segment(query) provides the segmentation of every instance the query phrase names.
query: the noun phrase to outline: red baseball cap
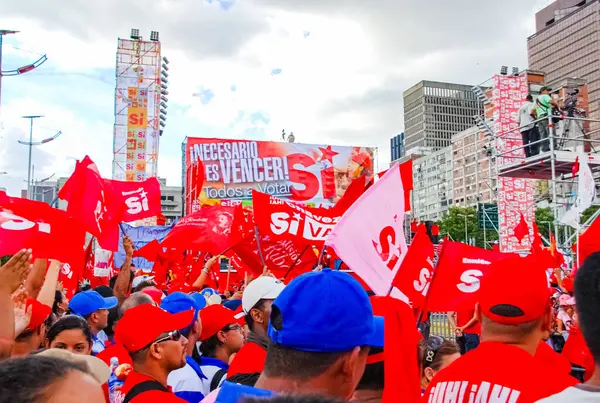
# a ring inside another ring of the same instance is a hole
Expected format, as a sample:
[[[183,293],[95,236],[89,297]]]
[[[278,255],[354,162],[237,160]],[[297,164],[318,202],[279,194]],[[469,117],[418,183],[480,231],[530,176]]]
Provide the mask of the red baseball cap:
[[[194,310],[192,309],[172,315],[159,307],[149,304],[144,304],[125,311],[123,316],[117,323],[115,330],[115,341],[122,344],[128,352],[133,352],[138,351],[150,344],[163,333],[183,329],[190,325],[194,318]]]
[[[164,295],[162,291],[155,287],[147,287],[140,291],[151,297],[154,302],[158,305],[160,305],[162,300],[164,297]]]
[[[236,319],[237,323],[243,326],[247,324],[245,318],[246,314],[243,310],[243,308],[241,304],[234,312],[234,318]]]
[[[34,330],[43,324],[45,320],[49,317],[52,312],[52,308],[32,298],[28,298],[26,302],[26,309],[30,309],[29,307],[31,306],[31,318],[26,330]]]
[[[371,167],[371,158],[368,153],[364,152],[356,154],[353,154],[351,158],[352,161],[358,164],[366,169],[370,169]]]
[[[494,262],[490,266],[487,273],[482,277],[479,295],[479,302],[482,314],[498,324],[515,325],[535,320],[543,316],[550,304],[548,293],[549,286],[544,267],[534,256],[523,257],[511,257]],[[519,282],[510,281],[515,269],[518,269]]]
[[[200,311],[200,317],[202,325],[202,332],[200,338],[201,342],[210,338],[216,334],[222,329],[228,325],[238,323],[238,321],[235,317],[233,311],[219,304],[210,305]]]

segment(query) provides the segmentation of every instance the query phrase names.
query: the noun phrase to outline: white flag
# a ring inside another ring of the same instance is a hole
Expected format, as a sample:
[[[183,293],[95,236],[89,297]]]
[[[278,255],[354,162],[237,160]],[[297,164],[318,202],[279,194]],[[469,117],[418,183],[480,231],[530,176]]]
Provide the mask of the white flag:
[[[572,208],[564,214],[560,221],[564,224],[569,225],[575,228],[579,228],[579,220],[581,215],[586,209],[590,207],[595,199],[596,193],[594,178],[585,156],[579,157],[579,173],[577,197],[575,202]]]

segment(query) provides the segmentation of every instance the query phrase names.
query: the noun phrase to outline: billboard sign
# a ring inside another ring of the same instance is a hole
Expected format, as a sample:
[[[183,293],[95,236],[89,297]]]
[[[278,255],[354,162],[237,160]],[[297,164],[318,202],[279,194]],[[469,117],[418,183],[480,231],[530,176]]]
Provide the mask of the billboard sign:
[[[522,161],[524,157],[523,143],[519,132],[518,113],[529,91],[527,75],[515,76],[496,75],[493,79],[494,83],[492,93],[494,108],[493,117],[496,124],[496,132],[501,140],[496,142],[499,154],[511,151],[504,156],[498,158],[497,163],[500,166]],[[530,234],[533,233],[531,226],[535,218],[534,185],[532,180],[500,176],[498,180],[498,208],[500,251],[505,252],[526,252],[530,250],[532,238],[526,237],[520,242],[514,235],[514,229],[520,221],[521,212],[530,226]]]
[[[375,149],[366,147],[320,145],[248,140],[234,140],[210,138],[188,138],[184,150],[184,166],[186,205],[186,214],[194,211],[203,203],[214,204],[251,203],[253,189],[284,199],[315,206],[334,204],[343,194],[353,179],[365,175],[369,181],[373,176],[375,161]],[[198,186],[202,174],[200,166],[204,166],[204,181],[201,190]]]

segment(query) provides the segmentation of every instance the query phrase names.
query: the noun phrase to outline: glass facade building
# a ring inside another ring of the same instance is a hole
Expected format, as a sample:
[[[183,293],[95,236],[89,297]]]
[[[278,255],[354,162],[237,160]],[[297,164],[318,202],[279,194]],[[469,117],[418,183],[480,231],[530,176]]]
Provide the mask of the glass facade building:
[[[412,149],[419,147],[430,148],[434,151],[450,146],[452,135],[465,130],[474,125],[473,116],[483,114],[483,104],[477,98],[470,86],[466,85],[428,81],[422,81],[404,92],[404,108],[405,140],[404,145],[406,153],[410,153]]]

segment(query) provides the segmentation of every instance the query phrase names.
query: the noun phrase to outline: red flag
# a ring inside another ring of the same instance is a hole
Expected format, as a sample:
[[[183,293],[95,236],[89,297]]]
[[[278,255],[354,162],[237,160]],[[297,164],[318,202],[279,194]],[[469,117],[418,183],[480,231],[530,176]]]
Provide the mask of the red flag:
[[[167,235],[161,244],[163,247],[181,250],[192,250],[208,252],[215,254],[222,253],[235,244],[237,234],[232,234],[232,229],[236,207],[210,206],[206,206],[195,213],[183,217],[173,228]]]
[[[260,247],[267,268],[278,278],[283,278],[289,271],[289,275],[285,279],[292,279],[305,272],[311,271],[316,263],[317,259],[312,253],[308,244],[304,245],[298,244],[291,240],[270,240],[268,236],[261,236]],[[241,270],[248,271],[260,275],[263,270],[256,241],[253,237],[233,247],[233,264]]]
[[[161,193],[159,181],[155,178],[150,178],[142,182],[128,182],[113,180],[104,180],[105,187],[109,189],[113,192],[114,200],[114,204],[121,204],[123,207],[119,209],[122,213],[121,217],[117,217],[118,221],[130,222],[160,215],[162,210],[161,203]]]
[[[525,219],[524,215],[520,212],[520,220],[516,227],[514,229],[514,236],[520,241],[518,242],[522,242],[523,238],[529,234],[529,228]]]
[[[68,201],[67,212],[72,216],[81,220],[85,229],[97,238],[101,247],[107,250],[117,251],[119,238],[118,217],[122,216],[122,207],[114,202],[111,191],[106,189],[104,182],[95,168],[93,162],[86,156],[83,161],[77,163],[75,170],[58,194],[61,199]]]
[[[155,262],[162,251],[162,247],[158,241],[155,239],[138,249],[134,250],[133,257],[141,257],[151,262]]]
[[[331,209],[341,214],[342,214],[363,194],[365,190],[366,180],[366,176],[363,175],[353,180],[346,190],[343,195]]]
[[[575,243],[572,247],[572,252],[580,254],[579,260],[580,264],[583,264],[584,260],[590,255],[595,252],[600,251],[600,220],[595,219],[592,223],[579,237],[579,249]]]
[[[394,279],[393,284],[409,298],[414,307],[422,307],[428,290],[433,271],[434,246],[429,238],[425,224],[421,224],[418,228],[416,234]]]
[[[88,245],[79,258],[63,263],[59,276],[59,279],[64,287],[66,296],[70,299],[77,292],[79,285],[86,276],[86,272],[90,263],[89,260],[91,257],[91,270],[93,274],[93,240],[91,240]]]
[[[268,235],[274,239],[293,239],[299,243],[307,243],[320,244],[324,242],[343,213],[335,209],[313,208],[280,199],[274,196],[253,190],[253,198],[254,220],[262,235]]]
[[[414,324],[414,317],[411,308],[400,300],[389,297],[371,297],[374,315],[384,316],[384,352],[381,357],[377,357],[378,354],[368,356],[367,363],[384,362],[384,382],[386,386],[383,392],[382,403],[395,403],[399,402],[416,403],[421,401],[420,388],[420,378],[418,360],[418,348],[421,336]]]
[[[4,192],[0,192],[0,256],[13,254],[24,248],[32,248],[34,257],[39,258],[55,259],[61,262],[68,262],[82,257],[85,233],[82,227],[70,217],[65,211],[53,208],[46,203],[25,199],[9,197]]]
[[[561,354],[564,356],[573,364],[579,365],[585,369],[584,380],[586,383],[594,373],[595,367],[594,358],[589,349],[578,326],[574,325],[570,328],[568,340],[567,338]]]
[[[577,156],[575,160],[575,161],[572,167],[572,175],[575,176],[579,171],[579,161]]]
[[[427,296],[426,310],[430,312],[437,312],[458,311],[472,308],[476,301],[477,293],[480,287],[480,278],[485,275],[490,263],[509,257],[514,256],[513,254],[499,253],[455,242],[445,241]]]

